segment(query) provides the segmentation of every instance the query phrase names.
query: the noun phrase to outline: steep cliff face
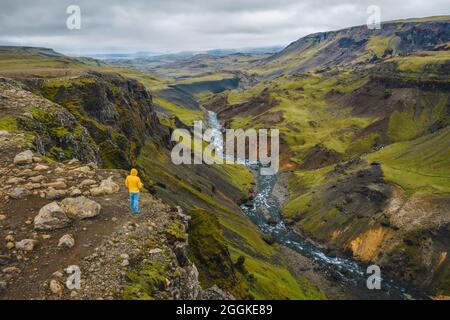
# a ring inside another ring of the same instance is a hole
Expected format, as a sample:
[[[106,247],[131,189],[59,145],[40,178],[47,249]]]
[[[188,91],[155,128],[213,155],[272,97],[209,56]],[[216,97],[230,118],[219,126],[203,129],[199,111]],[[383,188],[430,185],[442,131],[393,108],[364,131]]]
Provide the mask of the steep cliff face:
[[[26,85],[36,93],[67,109],[81,125],[85,127],[99,149],[98,158],[102,165],[108,167],[130,167],[134,162],[146,140],[150,138],[156,144],[162,147],[168,147],[170,143],[170,132],[168,128],[161,125],[152,107],[152,97],[143,85],[137,81],[123,77],[117,74],[112,74],[93,72],[89,72],[75,78],[52,80],[25,80]]]

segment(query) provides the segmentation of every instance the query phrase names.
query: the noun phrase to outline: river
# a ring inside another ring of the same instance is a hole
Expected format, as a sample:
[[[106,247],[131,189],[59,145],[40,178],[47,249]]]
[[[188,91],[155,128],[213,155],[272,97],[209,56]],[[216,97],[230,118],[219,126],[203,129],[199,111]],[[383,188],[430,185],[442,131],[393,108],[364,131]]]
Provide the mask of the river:
[[[381,277],[381,289],[368,290],[367,285],[367,278],[371,275],[367,272],[367,266],[348,258],[327,255],[323,250],[312,242],[295,232],[289,227],[285,225],[280,212],[280,205],[272,193],[278,175],[260,175],[259,163],[251,163],[244,159],[237,159],[236,162],[246,166],[254,173],[256,181],[256,188],[253,200],[241,205],[242,212],[263,232],[271,235],[276,242],[287,247],[312,260],[318,264],[323,272],[352,292],[352,296],[361,299],[423,299],[427,297],[416,291],[384,276]],[[209,125],[213,131],[213,137],[212,142],[216,149],[217,154],[223,154],[222,137],[223,129],[215,113],[208,110],[208,117]],[[231,156],[223,155],[224,159]]]

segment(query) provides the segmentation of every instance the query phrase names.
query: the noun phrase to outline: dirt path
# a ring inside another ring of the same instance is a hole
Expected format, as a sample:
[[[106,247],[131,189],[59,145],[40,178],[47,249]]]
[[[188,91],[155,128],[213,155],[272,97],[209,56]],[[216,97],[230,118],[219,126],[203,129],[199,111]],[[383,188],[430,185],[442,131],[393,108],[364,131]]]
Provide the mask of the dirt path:
[[[14,252],[12,256],[13,265],[20,270],[20,274],[11,281],[6,292],[0,295],[0,299],[28,299],[39,298],[42,286],[56,271],[63,270],[71,265],[79,265],[81,260],[95,250],[95,246],[125,223],[132,217],[126,208],[127,194],[122,192],[111,197],[96,198],[96,201],[102,205],[101,215],[93,219],[78,221],[69,228],[49,232],[51,238],[47,240],[42,239],[47,233],[35,233],[32,225],[26,225],[24,222],[32,218],[38,208],[42,207],[48,200],[37,198],[24,202],[13,202],[8,206],[2,206],[1,211],[14,212],[14,218],[7,221],[0,231],[1,237],[3,240],[10,231],[14,229],[14,237],[19,240],[30,238],[30,234],[39,241],[37,248],[31,252],[17,252],[14,260]],[[58,241],[64,234],[71,234],[76,241],[76,245],[72,249],[64,250],[58,248]]]
[[[128,195],[123,186],[118,193],[91,198],[101,205],[101,210],[99,215],[91,219],[81,220],[74,220],[68,228],[48,231],[35,231],[33,220],[43,206],[62,199],[48,199],[46,194],[54,189],[47,186],[53,183],[63,186],[67,196],[76,188],[87,195],[90,188],[98,186],[101,181],[110,177],[120,186],[125,172],[117,170],[101,170],[74,162],[64,164],[45,161],[37,157],[29,164],[19,166],[12,163],[15,155],[22,151],[20,137],[10,136],[0,138],[2,149],[0,160],[1,183],[0,190],[0,213],[2,217],[0,221],[0,280],[8,286],[5,291],[0,293],[0,299],[33,299],[40,298],[40,291],[44,283],[55,272],[63,269],[70,265],[79,263],[82,258],[92,253],[96,245],[131,218],[131,214],[128,209]],[[68,249],[62,249],[57,245],[62,235],[72,235],[75,240],[75,247]],[[29,251],[9,247],[25,239],[32,239],[35,243],[33,249]],[[27,189],[27,196],[20,199],[12,199],[10,195],[17,188]],[[41,176],[41,183],[33,183],[28,181]],[[34,170],[38,165],[45,166],[46,170]],[[83,171],[76,171],[81,167]]]

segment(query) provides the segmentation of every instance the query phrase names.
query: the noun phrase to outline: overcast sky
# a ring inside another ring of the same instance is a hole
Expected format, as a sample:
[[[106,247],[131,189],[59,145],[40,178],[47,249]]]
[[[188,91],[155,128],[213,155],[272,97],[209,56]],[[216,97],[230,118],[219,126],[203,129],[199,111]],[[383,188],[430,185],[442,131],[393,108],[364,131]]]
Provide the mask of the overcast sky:
[[[61,52],[75,54],[148,51],[156,52],[197,51],[218,48],[235,48],[286,45],[305,35],[316,32],[338,29],[355,25],[365,24],[368,16],[366,10],[369,5],[378,5],[381,9],[382,20],[450,14],[449,0],[362,0],[358,1],[336,0],[195,0],[96,0],[0,0],[0,45],[20,45],[49,47]],[[67,15],[66,10],[69,5],[78,5],[81,9],[81,30],[69,30],[66,26]]]

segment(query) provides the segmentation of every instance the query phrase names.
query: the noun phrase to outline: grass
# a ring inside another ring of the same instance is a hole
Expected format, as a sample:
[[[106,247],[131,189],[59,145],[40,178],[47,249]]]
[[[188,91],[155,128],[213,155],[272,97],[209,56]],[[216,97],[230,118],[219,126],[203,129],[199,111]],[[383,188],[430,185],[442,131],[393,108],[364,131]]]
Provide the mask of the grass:
[[[346,148],[344,159],[348,159],[354,156],[357,156],[363,153],[371,150],[373,146],[377,144],[377,143],[380,139],[380,135],[377,133],[370,133],[362,138],[357,140],[353,143],[350,144],[347,149]]]
[[[177,84],[191,84],[199,82],[214,81],[218,81],[226,79],[232,79],[236,77],[232,74],[226,73],[211,73],[213,74],[202,75],[191,77],[184,79],[179,80],[178,79]]]
[[[288,180],[288,186],[290,197],[289,201],[286,204],[283,209],[283,215],[288,218],[296,219],[303,215],[305,212],[314,210],[317,206],[316,202],[311,191],[326,182],[326,174],[331,170],[333,166],[328,166],[326,167],[314,170],[298,170],[293,173]]]
[[[204,115],[202,111],[194,110],[182,107],[161,98],[159,97],[154,98],[154,103],[160,106],[171,113],[175,115],[184,123],[189,126],[193,126],[194,122],[203,119]]]
[[[348,147],[353,143],[352,139],[358,130],[365,127],[374,121],[374,119],[357,117],[352,116],[349,109],[341,108],[338,112],[330,111],[326,96],[331,90],[347,93],[351,92],[363,85],[367,80],[366,76],[354,76],[348,72],[342,72],[338,77],[329,77],[321,75],[309,75],[302,78],[282,77],[273,81],[269,88],[271,98],[278,102],[269,112],[282,112],[284,117],[284,121],[276,124],[270,124],[271,128],[278,128],[294,155],[291,160],[301,163],[306,151],[318,144],[323,144],[326,148],[334,150],[340,153],[345,153]],[[234,128],[255,128],[269,126],[260,122],[270,118],[270,113],[268,112],[257,116],[235,117],[230,125]],[[229,101],[241,101],[259,94],[263,88],[254,88],[246,92],[231,91],[229,97]],[[318,124],[312,127],[311,123]],[[358,150],[349,150],[353,152]]]
[[[240,190],[244,193],[248,193],[253,191],[253,184],[254,178],[252,173],[248,169],[241,165],[229,164],[225,164],[223,165],[215,165],[216,168],[221,171],[226,175],[228,181],[229,181]]]
[[[394,142],[409,140],[413,139],[424,134],[428,128],[434,123],[440,120],[444,122],[449,122],[446,112],[448,100],[448,93],[443,93],[438,95],[438,99],[428,99],[425,95],[419,99],[419,104],[410,105],[406,110],[400,111],[396,111],[389,117],[389,125],[387,133],[388,137]]]
[[[235,261],[240,256],[245,257],[245,268],[252,277],[246,281],[250,292],[253,297],[258,300],[265,300],[269,299],[276,300],[313,300],[326,299],[326,297],[322,292],[312,285],[310,281],[302,277],[297,279],[284,267],[269,261],[255,258],[244,253],[238,250],[232,250],[232,256]]]
[[[193,247],[194,261],[204,261],[197,264],[201,271],[202,284],[206,287],[216,283],[228,288],[232,283],[236,284],[230,291],[239,298],[247,297],[250,293],[256,299],[267,299],[271,298],[282,299],[311,299],[324,297],[307,280],[294,278],[285,267],[272,260],[277,251],[276,247],[269,245],[263,240],[260,231],[244,216],[234,211],[229,205],[235,206],[230,199],[228,205],[220,200],[221,197],[227,197],[231,195],[219,194],[213,197],[195,188],[193,183],[187,182],[195,179],[189,169],[185,167],[183,181],[175,177],[178,169],[171,167],[169,158],[161,153],[156,152],[151,145],[147,144],[144,152],[139,159],[139,163],[145,170],[152,180],[164,182],[167,186],[166,196],[174,194],[176,202],[193,209],[193,228],[190,232],[189,242]],[[203,169],[207,172],[211,170],[217,170],[224,175],[223,179],[238,189],[246,191],[251,184],[252,178],[250,173],[242,166],[217,165]],[[245,256],[247,269],[255,278],[240,274],[230,265],[230,261],[234,263],[240,256]],[[216,265],[217,261],[225,261],[220,268]],[[227,257],[226,250],[230,252],[231,260]]]
[[[416,192],[422,192],[434,194],[446,194],[450,193],[450,128],[448,127],[435,133],[427,135],[411,141],[407,141],[393,144],[380,151],[371,154],[366,157],[368,161],[379,161],[382,165],[383,170],[386,180],[399,185],[410,195]]]
[[[201,209],[189,210],[188,214],[192,217],[190,222],[189,233],[189,255],[192,260],[198,267],[200,271],[200,280],[203,287],[208,288],[216,284],[220,287],[232,293],[236,298],[241,299],[245,298],[248,294],[245,286],[237,275],[234,265],[229,253],[227,243],[224,236],[221,225],[215,215]]]
[[[0,119],[0,130],[3,130],[11,132],[18,132],[19,130],[19,129],[17,125],[16,117],[14,116],[7,116]]]
[[[399,70],[402,71],[417,72],[421,70],[425,67],[431,64],[442,64],[450,59],[450,51],[428,51],[424,52],[416,53],[410,56],[404,57],[396,57],[391,60],[398,62]]]
[[[382,57],[385,51],[389,47],[391,40],[395,37],[391,36],[371,36],[369,39],[368,43],[366,45],[366,50],[368,50],[374,54],[378,57]]]

